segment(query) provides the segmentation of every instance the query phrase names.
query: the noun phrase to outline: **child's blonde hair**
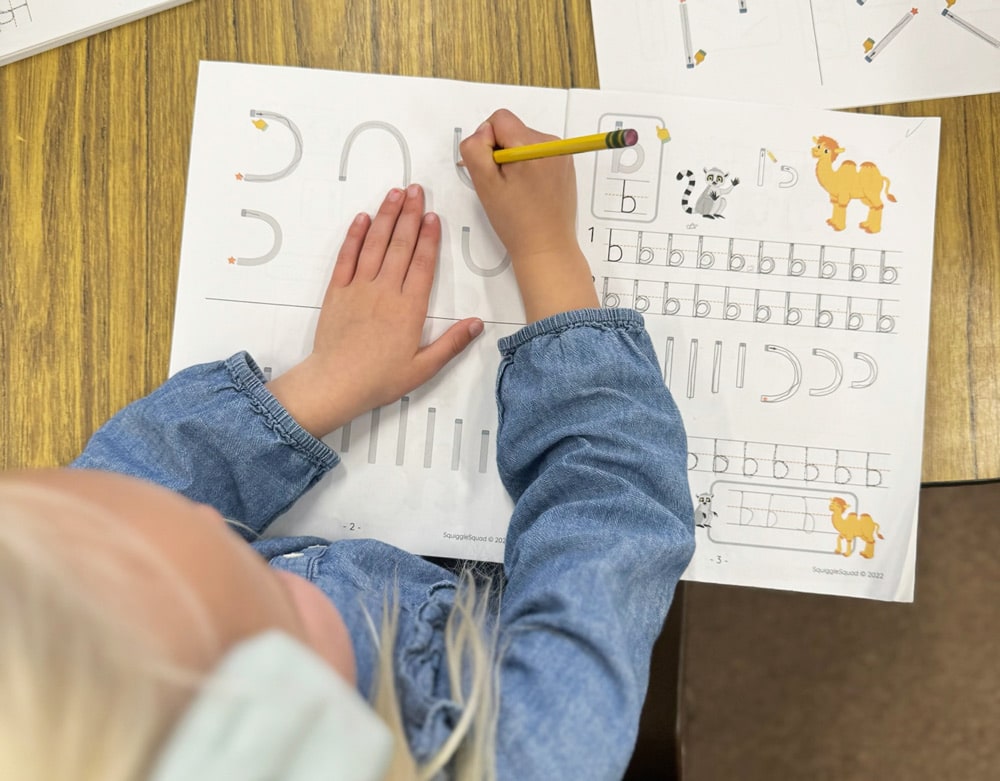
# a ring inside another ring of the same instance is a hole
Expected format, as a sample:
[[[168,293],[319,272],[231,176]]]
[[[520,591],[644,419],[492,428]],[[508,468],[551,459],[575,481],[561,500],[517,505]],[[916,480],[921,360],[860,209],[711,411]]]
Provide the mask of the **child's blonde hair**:
[[[428,781],[451,762],[453,778],[474,781],[493,781],[495,777],[495,742],[499,702],[499,689],[495,622],[491,622],[490,578],[478,584],[470,566],[461,571],[454,604],[445,627],[447,669],[453,700],[464,710],[460,719],[442,748],[422,766],[416,766],[407,746],[395,685],[393,650],[398,627],[399,609],[390,607],[388,598],[384,599],[382,624],[379,641],[379,659],[373,696],[373,706],[396,736],[396,753],[386,779],[418,779]]]
[[[101,508],[49,487],[10,479],[0,481],[0,778],[27,781],[135,781],[146,777],[173,725],[199,686],[203,673],[181,668],[132,596],[135,573],[167,583],[190,616],[189,626],[204,650],[222,649],[201,600],[152,547]],[[491,587],[479,585],[468,571],[462,573],[455,605],[446,627],[448,672],[455,701],[465,710],[451,737],[431,761],[418,767],[409,752],[394,686],[393,651],[399,612],[395,605],[384,610],[380,644],[380,659],[373,707],[396,735],[397,752],[388,779],[429,779],[450,763],[454,779],[493,779],[497,699],[494,630],[487,630]],[[123,568],[123,560],[140,566]]]

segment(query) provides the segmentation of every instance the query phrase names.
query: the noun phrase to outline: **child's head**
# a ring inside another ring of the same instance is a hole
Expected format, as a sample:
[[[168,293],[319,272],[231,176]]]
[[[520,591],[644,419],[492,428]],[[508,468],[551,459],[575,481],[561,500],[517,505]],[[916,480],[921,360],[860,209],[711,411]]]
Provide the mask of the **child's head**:
[[[332,777],[347,777],[337,763],[348,762],[354,778],[381,778],[389,761],[388,778],[430,777],[451,761],[460,778],[491,778],[497,713],[494,695],[494,637],[486,631],[490,586],[478,590],[470,570],[460,578],[456,602],[445,631],[452,696],[465,713],[446,743],[419,767],[409,752],[394,682],[395,636],[400,607],[392,604],[383,616],[372,713],[356,692],[353,643],[337,610],[321,591],[305,580],[268,567],[215,510],[158,486],[119,474],[79,470],[42,470],[0,474],[0,761],[0,779],[133,781],[170,767],[169,780],[193,778],[184,768],[219,761],[218,733],[235,745],[236,764],[212,777],[247,777],[248,768],[261,769],[261,762],[298,760],[299,774],[281,763],[280,778],[314,778],[316,766],[334,770]],[[275,739],[276,726],[287,736]]]
[[[353,684],[355,672],[352,645],[341,617],[326,597],[307,581],[270,568],[226,524],[217,511],[154,485],[122,475],[79,470],[48,470],[0,475],[0,687],[5,701],[0,711],[0,776],[7,778],[140,778],[154,758],[156,750],[205,677],[233,647],[270,629],[278,629],[308,646]]]

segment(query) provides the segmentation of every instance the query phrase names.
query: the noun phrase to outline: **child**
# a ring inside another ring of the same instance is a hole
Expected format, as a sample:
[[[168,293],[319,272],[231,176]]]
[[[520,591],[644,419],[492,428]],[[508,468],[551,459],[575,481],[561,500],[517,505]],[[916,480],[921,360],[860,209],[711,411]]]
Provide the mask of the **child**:
[[[637,312],[599,308],[588,266],[575,237],[575,184],[572,157],[496,166],[491,151],[549,139],[500,110],[462,143],[461,154],[492,224],[510,254],[529,325],[499,343],[497,460],[501,477],[515,502],[502,570],[490,584],[373,540],[258,539],[271,521],[339,463],[322,437],[371,408],[393,402],[433,376],[482,332],[481,320],[463,319],[430,345],[419,345],[440,241],[440,224],[416,186],[390,192],[373,219],[360,214],[349,229],[334,268],[309,358],[267,384],[247,353],[180,372],[151,395],[125,408],[95,435],[72,469],[13,473],[0,478],[0,779],[368,779],[395,778],[608,779],[622,777],[634,745],[654,641],[694,545],[683,426]]]

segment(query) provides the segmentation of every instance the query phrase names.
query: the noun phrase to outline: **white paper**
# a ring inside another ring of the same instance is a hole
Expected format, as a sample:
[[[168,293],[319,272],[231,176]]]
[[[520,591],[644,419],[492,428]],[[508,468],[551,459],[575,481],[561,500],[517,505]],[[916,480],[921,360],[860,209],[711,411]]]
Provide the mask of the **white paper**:
[[[692,499],[710,525],[697,528],[698,548],[687,579],[902,600],[912,599],[922,432],[939,122],[623,93],[553,90],[238,64],[202,63],[195,112],[171,371],[247,349],[274,376],[306,355],[336,250],[355,213],[375,210],[389,187],[420,181],[444,225],[441,257],[427,327],[428,337],[461,317],[482,316],[487,331],[458,361],[406,399],[364,416],[326,439],[344,463],[277,522],[268,533],[376,537],[424,555],[500,560],[511,505],[495,469],[497,338],[515,332],[525,321],[512,273],[457,159],[457,142],[497,107],[507,106],[540,130],[572,136],[631,126],[640,132],[637,148],[575,156],[579,190],[578,232],[604,305],[642,310],[664,373],[687,425]],[[859,227],[869,210],[857,197],[847,205],[844,230],[833,230],[831,198],[817,180],[813,135],[842,147],[832,171],[851,160],[877,164],[882,198],[882,230],[870,234]],[[867,513],[879,525],[872,558],[860,557],[874,524],[860,520],[851,556],[838,555],[831,502],[844,498],[843,516]],[[727,176],[716,199],[701,196],[712,168]],[[737,125],[718,121],[737,113]]]
[[[0,0],[0,66],[117,26],[189,1],[185,0]]]
[[[1000,4],[995,0],[802,0],[591,0],[601,87],[605,89],[656,91],[682,95],[835,108],[1000,91]]]

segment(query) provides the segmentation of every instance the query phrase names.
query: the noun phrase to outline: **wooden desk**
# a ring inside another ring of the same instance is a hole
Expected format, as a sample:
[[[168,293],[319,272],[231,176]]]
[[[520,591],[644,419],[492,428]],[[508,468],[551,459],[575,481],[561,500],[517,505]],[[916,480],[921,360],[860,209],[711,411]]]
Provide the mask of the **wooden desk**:
[[[596,87],[598,82],[589,7],[585,1],[397,0],[333,3],[322,0],[197,0],[187,5],[0,69],[0,346],[3,400],[0,410],[0,467],[64,464],[76,455],[94,429],[123,405],[157,386],[166,377],[198,60],[217,59],[557,87]],[[1000,94],[897,105],[869,111],[943,117],[923,478],[926,483],[1000,478],[1000,167]]]

